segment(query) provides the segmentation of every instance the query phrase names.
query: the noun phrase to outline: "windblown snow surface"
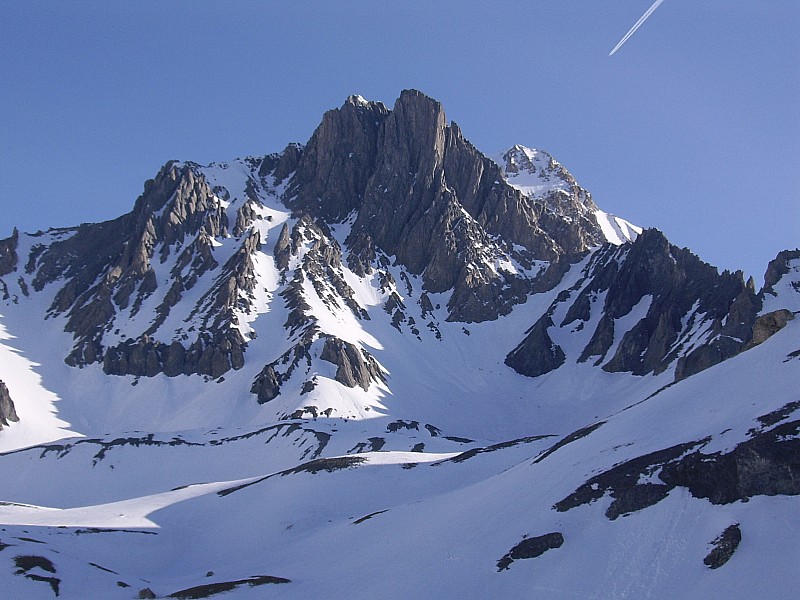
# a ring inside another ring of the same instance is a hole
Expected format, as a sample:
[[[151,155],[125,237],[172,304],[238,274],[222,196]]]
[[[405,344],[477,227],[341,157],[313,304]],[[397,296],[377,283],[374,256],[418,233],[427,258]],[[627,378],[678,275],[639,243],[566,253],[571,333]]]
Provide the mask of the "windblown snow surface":
[[[761,496],[717,506],[676,486],[662,501],[614,520],[605,517],[611,495],[562,512],[554,506],[596,475],[630,459],[684,443],[704,441],[703,452],[729,451],[759,426],[759,417],[791,405],[784,419],[800,407],[800,321],[795,319],[763,344],[672,386],[674,370],[642,377],[610,372],[574,360],[587,340],[558,339],[568,359],[562,368],[534,379],[519,375],[503,364],[505,357],[558,295],[574,284],[589,257],[574,266],[554,290],[533,296],[497,321],[466,325],[446,321],[446,295],[431,295],[434,313],[425,317],[417,304],[422,282],[396,268],[396,289],[419,326],[417,333],[393,327],[382,306],[388,294],[372,276],[361,277],[341,266],[369,321],[316,296],[312,285],[303,289],[321,330],[366,347],[385,371],[386,382],[350,389],[334,380],[335,366],[315,359],[316,388],[306,395],[292,378],[279,398],[259,406],[248,388],[261,367],[286,351],[286,308],[278,295],[272,250],[282,223],[293,219],[272,194],[260,198],[273,220],[258,222],[263,240],[259,268],[267,287],[256,306],[240,321],[259,333],[249,344],[246,367],[215,381],[199,376],[137,378],[105,375],[99,363],[75,370],[62,362],[72,341],[60,316],[41,321],[55,289],[5,304],[0,312],[0,372],[23,420],[0,432],[0,467],[5,475],[0,494],[0,577],[6,598],[134,598],[146,587],[159,596],[249,598],[779,598],[798,588],[800,497]],[[711,570],[703,562],[715,537],[738,522],[743,541],[725,566]],[[229,190],[233,207],[245,186],[232,167],[208,167],[206,177]],[[533,558],[511,550],[525,540],[558,532],[564,542]],[[796,306],[797,286],[781,285],[771,305]],[[615,324],[627,328],[647,310],[648,298]],[[214,251],[224,255],[231,240],[220,239]],[[299,409],[306,418],[288,418]]]

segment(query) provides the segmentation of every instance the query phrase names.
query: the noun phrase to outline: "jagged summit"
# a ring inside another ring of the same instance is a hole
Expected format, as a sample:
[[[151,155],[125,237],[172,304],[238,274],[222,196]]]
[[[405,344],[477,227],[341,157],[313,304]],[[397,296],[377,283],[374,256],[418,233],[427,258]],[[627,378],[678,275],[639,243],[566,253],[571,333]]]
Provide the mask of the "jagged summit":
[[[262,356],[251,368],[251,390],[263,404],[277,398],[304,365],[306,375],[293,384],[300,390],[314,389],[314,356],[336,365],[335,382],[366,391],[386,383],[386,371],[372,353],[381,344],[364,342],[375,336],[351,334],[375,317],[370,306],[382,306],[394,329],[421,337],[421,325],[440,337],[442,322],[480,323],[499,319],[536,292],[552,290],[574,263],[588,252],[595,252],[579,282],[585,282],[562,324],[551,322],[560,296],[505,362],[521,373],[535,376],[558,367],[567,359],[553,327],[565,327],[579,318],[594,323],[593,308],[602,294],[608,294],[595,330],[576,359],[581,363],[591,357],[605,369],[642,373],[659,372],[684,357],[682,340],[707,308],[692,306],[706,292],[689,287],[680,298],[675,291],[687,280],[711,281],[712,275],[676,274],[669,270],[677,255],[660,235],[650,234],[629,248],[640,229],[599,210],[588,192],[547,152],[516,145],[493,162],[467,141],[458,125],[447,120],[442,104],[416,90],[404,90],[391,109],[353,94],[340,108],[328,111],[306,145],[291,144],[279,154],[205,166],[171,161],[145,187],[131,212],[115,220],[21,241],[18,232],[0,244],[0,271],[5,298],[17,301],[32,290],[51,294],[47,316],[61,318],[74,343],[64,360],[73,367],[101,364],[105,374],[153,377],[197,374],[216,379],[245,367],[251,354]],[[288,336],[266,353],[251,351],[263,321],[280,308]],[[746,331],[735,334],[740,343],[689,362],[691,373],[734,354],[750,340]],[[715,311],[718,334],[703,339],[718,346],[731,337],[722,323],[731,301],[745,288],[736,285]],[[662,278],[642,281],[639,247],[666,265]],[[627,333],[612,324],[637,305],[645,318]],[[618,303],[633,292],[637,301]],[[12,273],[24,271],[14,285]],[[643,309],[644,298],[657,299]],[[606,242],[623,247],[602,249]]]
[[[353,94],[348,97],[346,101],[347,104],[351,104],[355,106],[367,107],[373,104],[380,104],[380,103],[368,101],[362,96],[358,94]]]

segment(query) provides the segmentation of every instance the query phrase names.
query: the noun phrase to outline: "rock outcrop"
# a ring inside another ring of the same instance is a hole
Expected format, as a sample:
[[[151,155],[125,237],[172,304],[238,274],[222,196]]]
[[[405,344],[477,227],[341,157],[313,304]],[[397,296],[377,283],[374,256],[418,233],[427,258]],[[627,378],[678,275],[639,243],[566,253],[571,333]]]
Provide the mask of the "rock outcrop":
[[[760,304],[751,283],[746,283],[741,272],[720,274],[715,268],[701,261],[687,250],[672,246],[658,230],[645,230],[633,243],[617,247],[609,245],[597,252],[585,267],[577,283],[557,297],[544,317],[532,327],[525,339],[509,356],[506,362],[521,374],[535,376],[551,371],[562,363],[563,350],[553,343],[548,331],[558,329],[576,331],[596,322],[593,333],[577,358],[578,362],[591,362],[609,372],[630,372],[636,375],[662,372],[672,365],[675,369],[675,380],[682,379],[731,357],[745,349],[752,338],[753,327]],[[552,320],[556,314],[563,315],[556,324]]]
[[[741,542],[742,536],[740,525],[737,523],[728,527],[716,538],[712,542],[712,548],[708,555],[703,560],[704,564],[711,569],[715,569],[720,567],[727,563],[733,555]]]
[[[47,318],[61,317],[75,340],[65,362],[77,367],[101,363],[106,374],[144,377],[198,374],[217,379],[245,365],[249,340],[257,334],[251,324],[274,295],[285,303],[287,337],[261,367],[251,387],[261,403],[272,400],[299,369],[310,378],[314,359],[335,363],[338,383],[365,388],[383,380],[382,368],[366,349],[320,327],[309,301],[339,316],[341,310],[364,322],[371,317],[356,299],[346,277],[374,277],[393,328],[421,339],[426,328],[442,339],[438,319],[468,323],[496,320],[533,294],[553,290],[579,261],[590,255],[574,286],[561,291],[544,315],[538,315],[505,363],[520,373],[536,378],[573,361],[597,365],[607,371],[647,375],[674,369],[675,380],[690,376],[766,339],[788,322],[792,311],[780,310],[757,316],[765,298],[769,297],[800,253],[782,253],[770,266],[761,296],[737,273],[722,273],[672,244],[657,230],[644,231],[632,244],[608,245],[592,196],[550,154],[515,145],[496,162],[481,154],[446,117],[441,104],[415,90],[404,90],[392,108],[351,95],[340,108],[328,111],[306,145],[290,144],[282,153],[207,166],[169,161],[145,187],[130,213],[112,221],[45,233],[30,242],[28,256],[18,256],[19,232],[0,242],[0,296],[11,301],[11,282],[27,295],[26,278],[13,282],[9,276],[22,267],[34,292],[51,285],[54,292]],[[568,332],[585,332],[579,353],[561,346]],[[410,305],[411,279],[417,282],[415,305]],[[293,212],[290,216],[274,208],[282,204]],[[443,293],[434,310],[430,296]],[[277,230],[276,214],[287,220]],[[299,389],[314,389],[309,378]],[[406,283],[407,297],[397,286]]]
[[[752,338],[749,345],[751,347],[762,343],[770,337],[785,327],[787,323],[794,318],[793,313],[787,309],[778,309],[778,310],[758,316],[754,322],[753,329]]]
[[[539,376],[556,369],[565,363],[566,358],[562,349],[554,343],[546,331],[554,325],[550,315],[545,314],[527,331],[524,341],[506,357],[505,363],[518,372],[533,377]]]
[[[793,250],[786,250],[779,252],[775,259],[770,262],[766,271],[764,286],[762,292],[763,295],[776,295],[775,286],[782,278],[790,272],[791,268],[791,263],[800,259],[800,248]],[[799,293],[800,289],[795,288]]]
[[[274,248],[275,263],[285,284],[281,294],[288,312],[284,327],[292,338],[291,346],[276,360],[264,366],[253,382],[251,392],[257,396],[259,403],[269,402],[280,395],[283,385],[299,371],[305,377],[312,377],[303,381],[302,390],[309,391],[315,387],[312,372],[314,356],[337,366],[333,379],[348,387],[360,387],[366,391],[371,384],[385,381],[383,371],[377,361],[365,349],[337,337],[321,328],[309,304],[309,295],[313,295],[333,313],[348,312],[357,320],[369,320],[369,315],[355,300],[353,291],[345,279],[342,262],[342,249],[333,237],[326,223],[303,213],[290,230],[286,224],[282,228]],[[290,262],[296,266],[290,270]]]
[[[18,261],[17,249],[19,238],[19,233],[15,227],[10,238],[0,240],[0,277],[3,277],[11,273],[16,269]]]
[[[800,495],[800,421],[787,419],[800,408],[799,403],[794,403],[759,418],[761,426],[748,431],[749,438],[728,451],[705,453],[701,449],[709,443],[710,438],[681,444],[628,460],[591,478],[573,493],[555,504],[554,508],[562,512],[597,500],[609,493],[613,499],[605,514],[610,519],[646,508],[662,500],[676,487],[686,488],[696,498],[706,498],[713,504],[727,504],[757,496]]]
[[[1,379],[0,381],[0,430],[5,426],[9,426],[9,422],[18,422],[19,418],[17,415],[13,401],[10,396],[7,386]]]
[[[366,391],[373,382],[381,382],[385,380],[382,371],[376,360],[362,349],[358,348],[352,344],[333,337],[327,337],[321,354],[320,358],[336,365],[337,369],[335,380],[348,387],[360,387]]]
[[[508,569],[515,560],[535,558],[552,549],[560,548],[564,542],[563,534],[559,532],[552,532],[540,536],[530,537],[526,537],[498,561],[497,566],[498,572]]]
[[[164,373],[170,376],[197,373],[217,377],[229,370],[242,368],[246,341],[238,329],[237,311],[253,296],[255,281],[253,255],[259,248],[258,232],[249,229],[258,199],[252,196],[238,212],[239,250],[220,266],[214,250],[218,240],[230,237],[224,189],[212,189],[195,165],[169,162],[153,180],[148,181],[132,212],[110,222],[84,225],[31,254],[27,270],[34,274],[33,287],[37,291],[52,283],[60,283],[48,316],[67,315],[66,330],[74,335],[75,343],[65,362],[76,367],[101,362],[107,374],[146,376]],[[175,308],[205,278],[205,289],[182,327],[165,333],[161,328]],[[138,330],[129,325],[147,305],[153,312],[151,319],[143,318]],[[254,171],[262,166],[260,162],[252,164]]]

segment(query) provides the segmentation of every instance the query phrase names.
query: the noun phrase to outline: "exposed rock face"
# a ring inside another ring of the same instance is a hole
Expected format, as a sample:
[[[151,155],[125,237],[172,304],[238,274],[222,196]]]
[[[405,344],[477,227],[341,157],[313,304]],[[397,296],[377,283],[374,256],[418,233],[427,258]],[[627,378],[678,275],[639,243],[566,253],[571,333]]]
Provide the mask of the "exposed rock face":
[[[280,390],[283,377],[277,372],[272,364],[269,364],[264,367],[254,381],[251,387],[251,393],[255,394],[259,404],[263,404],[272,400],[280,394]]]
[[[703,563],[711,569],[715,569],[720,567],[727,563],[733,555],[742,539],[742,534],[738,523],[728,527],[712,542],[713,548],[704,559]]]
[[[0,240],[0,277],[6,276],[15,270],[18,262],[17,248],[19,237],[18,229],[14,228],[12,236],[6,239]]]
[[[352,95],[340,109],[328,111],[304,149],[298,163],[296,172],[287,190],[287,197],[291,199],[291,206],[299,212],[306,212],[332,223],[344,220],[351,212],[359,208],[369,178],[375,168],[380,125],[389,113],[382,103],[366,102]]]
[[[413,274],[423,275],[426,290],[433,292],[453,291],[449,304],[450,320],[471,322],[491,319],[508,312],[513,304],[524,301],[531,282],[510,270],[504,271],[494,268],[495,262],[512,257],[525,265],[534,260],[552,260],[565,253],[581,251],[596,243],[601,232],[595,221],[573,221],[553,212],[544,202],[533,201],[506,183],[499,167],[465,140],[456,124],[448,124],[441,104],[414,90],[404,91],[390,112],[384,105],[351,97],[341,109],[328,112],[304,150],[296,173],[287,191],[287,202],[296,210],[334,223],[356,214],[346,245],[351,251],[347,261],[358,273],[371,272],[379,253],[394,257]]]
[[[283,225],[274,249],[275,261],[286,284],[281,294],[289,311],[284,327],[293,337],[292,346],[276,360],[266,365],[253,382],[251,390],[262,404],[280,396],[282,386],[299,370],[310,377],[314,354],[318,353],[320,359],[335,364],[337,369],[334,379],[347,387],[360,387],[367,390],[372,383],[384,381],[383,371],[375,359],[364,349],[322,331],[308,303],[307,294],[313,293],[332,310],[350,312],[356,319],[368,320],[369,316],[354,299],[354,292],[345,280],[342,268],[342,249],[330,235],[330,231],[324,221],[316,221],[305,213],[290,230],[287,225]],[[306,380],[303,390],[312,390],[315,386],[313,380]],[[292,272],[288,266],[293,259],[298,266]]]
[[[294,373],[304,374],[298,388],[305,395],[315,388],[313,361],[320,359],[337,365],[335,379],[345,386],[365,388],[384,379],[382,368],[366,349],[321,328],[309,303],[365,321],[371,317],[356,299],[346,277],[373,275],[393,327],[421,339],[428,329],[441,340],[438,318],[468,323],[497,319],[534,293],[552,290],[591,249],[591,257],[575,286],[559,295],[546,313],[537,318],[505,362],[520,373],[534,377],[553,371],[568,361],[589,362],[609,371],[644,375],[674,368],[676,380],[689,376],[764,340],[789,319],[785,311],[755,318],[765,294],[769,295],[800,253],[782,253],[769,268],[764,294],[757,296],[740,274],[720,273],[688,252],[670,245],[657,230],[646,231],[632,244],[599,246],[605,239],[591,195],[549,154],[515,145],[497,163],[478,152],[446,117],[441,104],[417,91],[405,90],[392,108],[351,95],[341,108],[327,112],[306,146],[289,145],[282,153],[207,167],[170,161],[146,187],[130,213],[114,220],[46,234],[19,258],[19,233],[0,243],[0,295],[8,301],[13,283],[27,296],[26,282],[1,278],[23,268],[34,292],[51,285],[55,293],[47,317],[64,317],[75,342],[65,361],[79,367],[99,362],[107,374],[140,376],[201,374],[214,379],[245,365],[248,341],[257,334],[251,324],[274,295],[285,303],[287,338],[261,368],[250,388],[261,403],[275,399]],[[588,333],[577,355],[559,345],[567,331]],[[275,239],[271,223],[281,202],[293,212]],[[434,309],[431,294],[447,293]],[[410,280],[420,281],[412,301]],[[277,269],[279,283],[265,286]],[[226,188],[242,177],[242,189]]]
[[[695,498],[708,498],[713,504],[724,504],[760,495],[800,495],[800,440],[798,436],[800,421],[792,421],[777,426],[766,432],[760,432],[751,439],[738,445],[732,452],[707,455],[696,452],[688,455],[678,462],[666,466],[659,477],[668,485],[687,487]]]
[[[703,442],[690,442],[647,454],[627,461],[590,479],[573,493],[555,504],[554,508],[561,512],[598,500],[608,493],[614,499],[606,512],[606,517],[613,520],[620,516],[648,507],[663,499],[674,486],[650,482],[640,483],[641,479],[657,471],[670,462],[676,460],[685,453],[699,446]]]
[[[545,208],[542,217],[544,230],[559,231],[563,239],[571,241],[561,245],[565,248],[586,248],[604,243],[605,239],[600,233],[595,214],[598,209],[589,192],[581,187],[570,173],[547,152],[516,145],[504,153],[499,161],[505,172],[507,181],[514,187],[530,198],[542,204]]]
[[[785,250],[780,252],[769,264],[765,276],[765,282],[762,294],[775,295],[774,287],[790,270],[790,262],[800,259],[800,249],[795,250]]]
[[[760,418],[761,427],[752,429],[749,433],[751,437],[728,452],[702,453],[701,448],[708,443],[708,439],[681,444],[629,460],[591,478],[572,494],[555,504],[554,508],[561,512],[599,499],[609,492],[614,500],[606,511],[606,516],[610,519],[645,508],[662,500],[675,487],[685,487],[695,498],[707,498],[712,504],[725,504],[762,495],[800,495],[800,420],[786,421],[799,407],[797,402]],[[660,482],[652,481],[655,474]]]
[[[0,300],[9,300],[11,296],[8,285],[2,278],[16,271],[18,261],[17,246],[18,246],[19,234],[18,230],[14,228],[12,236],[6,239],[0,240]]]
[[[18,422],[19,418],[16,413],[15,407],[13,401],[10,396],[7,386],[1,379],[0,382],[0,430],[4,426],[8,426],[10,422]]]
[[[518,372],[534,377],[547,373],[563,365],[566,359],[564,352],[550,337],[547,332],[548,328],[554,325],[549,315],[545,313],[527,333],[525,340],[513,351],[507,357],[504,363]]]
[[[227,195],[227,190],[213,190],[193,164],[168,163],[154,180],[148,181],[132,212],[113,221],[81,226],[63,240],[57,240],[30,258],[28,270],[35,273],[32,284],[37,291],[58,280],[65,280],[50,308],[49,315],[67,314],[66,330],[73,333],[76,341],[65,362],[76,367],[101,361],[107,374],[151,376],[162,372],[170,376],[197,373],[217,377],[231,369],[241,369],[246,342],[237,328],[236,309],[241,308],[242,298],[252,297],[255,283],[252,255],[259,249],[258,233],[246,228],[254,216],[253,197],[239,212],[237,227],[242,238],[240,249],[221,267],[214,254],[215,239],[230,237],[224,201],[216,194]],[[155,337],[175,306],[208,273],[218,273],[193,310],[193,322],[172,334],[172,340]],[[154,318],[140,329],[124,335],[115,332],[131,329],[125,323],[134,318],[160,286],[168,286],[155,309]],[[170,278],[158,277],[156,272],[168,268]]]
[[[335,380],[348,387],[354,387],[359,386],[366,391],[372,382],[380,382],[384,380],[382,372],[377,362],[365,351],[359,349],[354,345],[332,337],[327,337],[320,358],[338,366]]]
[[[564,363],[552,357],[562,357],[563,351],[552,343],[548,330],[555,328],[581,330],[599,314],[594,332],[578,358],[579,362],[591,361],[609,372],[627,371],[637,375],[660,372],[675,364],[675,378],[681,379],[729,358],[746,348],[752,337],[752,329],[760,303],[752,286],[745,283],[741,272],[719,274],[715,268],[701,261],[687,250],[670,245],[658,230],[646,230],[631,244],[618,247],[608,246],[597,253],[583,271],[581,279],[566,293],[558,296],[547,315],[564,314],[560,322],[554,324],[550,316],[543,317],[530,331],[527,338],[509,356],[506,362],[522,374],[534,376],[548,372]]]
[[[795,317],[788,309],[781,309],[762,315],[756,318],[753,328],[753,332],[750,346],[755,346],[762,343],[767,339],[785,327],[788,322]]]
[[[533,537],[526,537],[498,561],[497,566],[498,572],[508,569],[511,564],[516,560],[523,559],[535,558],[543,554],[549,550],[561,547],[564,542],[563,535],[559,532],[553,532],[544,535]]]

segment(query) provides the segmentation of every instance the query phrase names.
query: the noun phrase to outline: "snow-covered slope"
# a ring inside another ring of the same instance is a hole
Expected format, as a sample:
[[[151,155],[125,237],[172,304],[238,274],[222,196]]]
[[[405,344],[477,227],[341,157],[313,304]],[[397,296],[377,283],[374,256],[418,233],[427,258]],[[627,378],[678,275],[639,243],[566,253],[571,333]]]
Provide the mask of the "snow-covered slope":
[[[640,403],[594,422],[572,435],[532,437],[460,454],[374,452],[326,459],[283,470],[271,468],[245,447],[225,458],[229,474],[248,477],[226,482],[219,466],[197,467],[196,482],[212,479],[212,484],[169,492],[165,463],[196,464],[179,446],[121,446],[111,449],[93,466],[74,452],[33,450],[2,457],[7,471],[29,469],[43,479],[42,460],[54,463],[47,488],[13,495],[8,500],[33,499],[48,509],[6,504],[1,510],[4,570],[11,574],[18,556],[36,556],[54,572],[36,570],[6,579],[11,593],[24,597],[49,597],[48,584],[22,576],[31,573],[59,579],[61,595],[76,598],[102,589],[105,597],[130,598],[131,590],[116,583],[166,594],[192,587],[266,576],[290,580],[270,592],[289,599],[321,595],[333,597],[435,598],[456,593],[470,597],[524,597],[532,585],[547,597],[780,597],[799,583],[792,564],[800,549],[793,534],[797,497],[757,495],[720,503],[697,497],[698,492],[678,484],[656,501],[643,493],[624,496],[625,485],[659,486],[664,463],[698,450],[706,456],[729,452],[760,435],[761,457],[774,458],[775,451],[766,451],[764,432],[781,430],[774,447],[796,448],[798,406],[794,394],[800,382],[797,360],[781,360],[797,349],[797,321],[761,346],[684,381]],[[134,475],[143,468],[146,463],[161,484],[161,493],[120,489],[118,498],[110,498],[116,470]],[[703,564],[719,535],[736,523],[742,540],[730,560],[717,570]],[[620,465],[631,465],[630,474],[590,485],[589,503],[563,502],[588,482]],[[539,545],[523,541],[558,533],[560,545],[534,558]],[[617,519],[609,508],[624,497],[626,517]],[[261,592],[242,584],[236,597],[260,597]],[[83,473],[91,476],[95,485],[73,481]],[[108,490],[96,497],[90,489]]]
[[[209,165],[170,162],[146,186],[131,213],[111,222],[0,239],[0,374],[20,421],[6,420],[0,432],[0,466],[6,475],[0,498],[0,564],[4,593],[14,598],[163,597],[409,598],[559,597],[780,597],[799,584],[790,563],[800,550],[791,534],[800,478],[798,423],[800,370],[798,252],[782,253],[770,264],[763,291],[673,246],[660,234],[603,213],[566,170],[546,153],[516,146],[495,165],[470,145],[433,99],[405,91],[393,109],[355,97],[327,114],[307,146],[290,145],[282,153]]]

